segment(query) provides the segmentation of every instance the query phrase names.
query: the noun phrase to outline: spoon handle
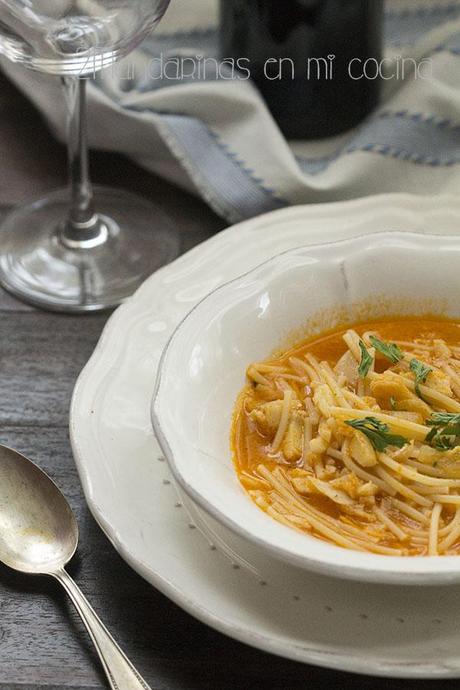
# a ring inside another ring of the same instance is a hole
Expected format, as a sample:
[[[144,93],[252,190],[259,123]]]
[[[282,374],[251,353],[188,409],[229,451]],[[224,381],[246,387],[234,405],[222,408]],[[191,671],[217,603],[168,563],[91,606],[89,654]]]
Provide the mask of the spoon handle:
[[[149,685],[143,679],[117,644],[91,606],[86,598],[73,580],[64,569],[60,569],[52,574],[62,585],[71,599],[82,619],[93,641],[102,663],[112,690],[151,690]]]

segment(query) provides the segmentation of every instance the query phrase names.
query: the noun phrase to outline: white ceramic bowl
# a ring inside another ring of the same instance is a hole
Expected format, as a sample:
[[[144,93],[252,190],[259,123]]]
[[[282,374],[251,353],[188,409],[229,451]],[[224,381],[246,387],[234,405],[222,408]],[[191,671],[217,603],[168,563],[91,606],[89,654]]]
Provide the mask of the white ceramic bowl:
[[[279,524],[255,506],[240,486],[233,467],[229,441],[232,413],[237,395],[244,384],[246,367],[251,361],[263,359],[290,337],[294,330],[313,333],[338,324],[364,318],[395,314],[438,313],[460,318],[460,242],[452,238],[401,233],[382,233],[339,242],[301,248],[281,254],[241,277],[217,289],[196,306],[175,331],[162,357],[152,405],[153,425],[164,454],[177,480],[190,497],[223,524],[280,558],[307,569],[359,580],[404,584],[460,582],[460,557],[393,557],[346,550]]]

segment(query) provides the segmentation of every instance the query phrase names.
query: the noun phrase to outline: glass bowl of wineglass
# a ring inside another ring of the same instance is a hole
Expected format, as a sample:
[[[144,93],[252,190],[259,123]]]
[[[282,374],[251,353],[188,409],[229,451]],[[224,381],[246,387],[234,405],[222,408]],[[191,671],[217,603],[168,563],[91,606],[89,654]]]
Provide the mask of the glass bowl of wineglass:
[[[61,77],[68,111],[69,188],[57,191],[14,210],[0,226],[0,282],[6,289],[22,299],[38,306],[59,311],[82,312],[110,308],[124,301],[156,268],[176,257],[180,248],[177,233],[154,205],[142,198],[119,189],[91,186],[89,174],[86,117],[86,82],[92,75],[129,54],[162,19],[170,0],[67,0],[57,3],[52,0],[0,0],[0,55],[34,70]]]

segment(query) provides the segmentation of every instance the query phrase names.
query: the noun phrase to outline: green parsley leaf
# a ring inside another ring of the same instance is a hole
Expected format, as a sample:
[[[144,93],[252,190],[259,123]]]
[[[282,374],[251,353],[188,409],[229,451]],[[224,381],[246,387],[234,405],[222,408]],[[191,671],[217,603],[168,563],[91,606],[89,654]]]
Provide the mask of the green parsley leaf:
[[[389,426],[381,422],[373,417],[369,416],[362,419],[349,420],[344,423],[366,435],[376,450],[380,452],[384,452],[388,446],[395,446],[400,448],[407,444],[408,440],[401,436],[389,433]]]
[[[449,450],[455,447],[455,443],[453,437],[449,436],[438,436],[434,439],[433,446],[438,450]]]
[[[456,413],[449,413],[439,412],[432,414],[430,419],[425,422],[428,426],[432,427],[430,431],[427,435],[425,441],[434,447],[439,450],[448,450],[460,445],[460,414]]]
[[[372,364],[373,360],[372,356],[371,356],[362,340],[360,340],[359,345],[361,352],[361,361],[359,366],[358,371],[360,378],[364,379],[367,375]]]
[[[404,358],[404,354],[400,348],[396,344],[392,343],[387,343],[381,340],[374,336],[370,336],[369,340],[374,348],[388,359],[394,364],[396,364]]]
[[[450,425],[454,424],[455,425],[460,424],[460,413],[436,412],[432,414],[430,419],[426,423],[430,426]]]
[[[410,363],[410,369],[415,375],[415,390],[417,394],[422,400],[424,399],[420,391],[420,384],[425,383],[428,376],[432,371],[432,368],[426,365],[422,362],[414,358]]]
[[[433,427],[427,435],[425,439],[425,443],[426,441],[428,444],[432,444],[431,443],[437,434],[437,429],[434,425]],[[426,423],[429,424],[429,422]]]

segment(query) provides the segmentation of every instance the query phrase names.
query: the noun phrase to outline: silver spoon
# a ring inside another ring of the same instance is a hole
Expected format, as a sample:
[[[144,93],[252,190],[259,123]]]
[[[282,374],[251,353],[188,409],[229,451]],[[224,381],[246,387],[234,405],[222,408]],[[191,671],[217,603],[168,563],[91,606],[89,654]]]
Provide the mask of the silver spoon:
[[[9,567],[23,573],[52,576],[61,583],[73,602],[95,645],[112,690],[151,690],[116,643],[75,583],[64,568],[76,551],[78,540],[78,528],[76,520],[66,499],[51,479],[31,461],[19,453],[0,444],[0,560]]]

